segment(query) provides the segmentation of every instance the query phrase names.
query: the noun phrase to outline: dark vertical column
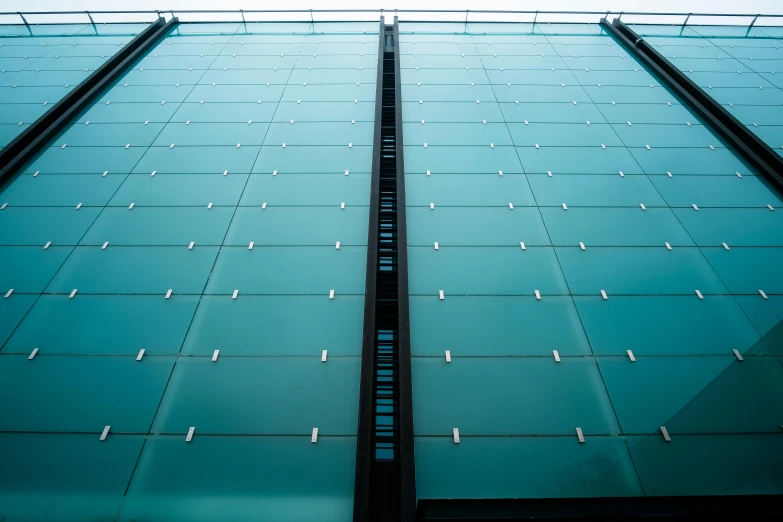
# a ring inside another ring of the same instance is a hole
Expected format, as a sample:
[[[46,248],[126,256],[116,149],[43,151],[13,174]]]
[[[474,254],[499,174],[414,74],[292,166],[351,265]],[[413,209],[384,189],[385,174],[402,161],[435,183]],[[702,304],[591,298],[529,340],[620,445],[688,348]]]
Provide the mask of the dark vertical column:
[[[719,135],[744,159],[760,174],[764,176],[779,192],[783,194],[783,157],[780,156],[681,71],[619,19],[615,19],[611,24],[605,19],[601,19],[601,25],[611,35],[650,72],[656,75],[696,114]]]
[[[68,125],[106,88],[110,86],[138,59],[161,40],[178,21],[176,17],[166,23],[163,18],[159,18],[127,44],[89,76],[85,79],[4,148],[0,152],[0,188],[13,177],[18,170],[35,156],[62,129]]]
[[[378,83],[376,94],[376,113],[368,249],[366,294],[354,507],[354,521],[412,521],[415,517],[415,483],[413,445],[407,264],[407,241],[405,231],[404,174],[402,158],[402,130],[397,23],[392,26],[381,25],[379,48]]]

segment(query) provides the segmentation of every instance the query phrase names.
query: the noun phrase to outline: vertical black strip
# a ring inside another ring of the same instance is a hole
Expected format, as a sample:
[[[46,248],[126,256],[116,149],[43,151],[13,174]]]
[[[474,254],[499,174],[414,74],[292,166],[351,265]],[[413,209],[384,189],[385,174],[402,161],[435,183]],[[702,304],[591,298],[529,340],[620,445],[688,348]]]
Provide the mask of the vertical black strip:
[[[406,213],[404,158],[403,141],[403,120],[402,116],[399,32],[398,17],[394,16],[394,60],[396,76],[395,95],[396,112],[397,186],[398,295],[399,331],[399,345],[398,349],[399,367],[399,396],[400,430],[399,438],[401,469],[401,508],[403,521],[414,521],[416,514],[416,496],[413,418],[411,361],[409,304]]]
[[[128,67],[141,57],[165,35],[179,20],[175,17],[166,24],[164,18],[159,18],[122,48],[39,118],[35,122],[0,151],[0,188],[11,179],[16,172],[29,161],[81,112],[89,107],[92,101],[106,88],[112,85],[114,81],[127,71]]]
[[[383,83],[385,28],[382,16],[379,26],[379,43],[375,102],[376,100],[374,130],[370,202],[368,232],[363,334],[357,438],[356,465],[354,491],[354,522],[369,522],[370,496],[371,485],[370,480],[372,452],[374,381],[375,339],[375,315],[377,286],[379,189],[381,149],[382,96]]]
[[[783,194],[783,159],[754,133],[742,124],[721,105],[625,24],[617,18],[610,24],[605,18],[601,20],[602,27],[611,35],[651,72],[657,75],[695,114],[701,118],[716,132],[759,173],[765,177],[779,192]]]

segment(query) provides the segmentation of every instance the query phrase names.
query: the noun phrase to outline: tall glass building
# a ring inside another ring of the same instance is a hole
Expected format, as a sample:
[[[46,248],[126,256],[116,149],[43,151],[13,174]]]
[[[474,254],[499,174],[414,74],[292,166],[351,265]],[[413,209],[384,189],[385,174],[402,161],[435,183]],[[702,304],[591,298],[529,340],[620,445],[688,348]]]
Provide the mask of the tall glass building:
[[[783,73],[783,18],[763,17],[741,25],[625,23],[596,15],[592,23],[531,21],[424,21],[386,16],[379,21],[252,21],[235,12],[231,22],[188,22],[171,14],[152,23],[36,24],[27,19],[0,27],[0,387],[0,521],[378,521],[741,516],[746,519],[783,513]]]

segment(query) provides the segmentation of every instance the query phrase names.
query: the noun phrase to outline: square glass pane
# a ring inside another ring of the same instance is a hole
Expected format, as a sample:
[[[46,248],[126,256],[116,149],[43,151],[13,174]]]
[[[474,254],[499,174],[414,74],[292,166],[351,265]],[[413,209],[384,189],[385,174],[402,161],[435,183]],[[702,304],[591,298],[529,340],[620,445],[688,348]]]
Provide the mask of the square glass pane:
[[[142,123],[146,121],[161,123],[167,123],[179,106],[177,103],[169,103],[161,105],[159,101],[144,103],[139,102],[133,103],[102,103],[94,104],[79,117],[77,123],[83,124],[87,121],[94,123],[128,123],[133,122]]]
[[[99,214],[102,209],[93,207],[84,207],[77,210],[72,208],[34,207],[8,207],[0,213],[0,245],[37,245],[42,246],[50,241],[57,245],[76,245]]]
[[[566,154],[566,149],[559,147],[517,147],[517,153],[526,173],[546,173],[550,170],[554,174],[562,173],[577,174],[614,174],[621,171],[625,174],[640,174],[644,173],[629,151],[622,147],[608,147],[604,150],[599,144],[594,147],[569,147]]]
[[[671,179],[667,176],[651,176],[650,179],[670,207],[688,207],[692,209],[691,205],[695,204],[699,207],[757,207],[765,210],[768,203],[775,207],[782,203],[781,197],[774,192],[762,178],[754,176],[748,176],[739,171],[744,177],[730,176],[700,176],[674,175]]]
[[[498,103],[488,102],[477,104],[473,102],[448,102],[428,101],[424,103],[422,99],[422,104],[417,101],[402,102],[402,109],[403,121],[418,123],[422,120],[434,122],[477,122],[485,120],[489,122],[504,122]]]
[[[768,248],[757,247],[735,248],[727,252],[722,246],[717,248],[701,248],[704,255],[729,290],[736,294],[758,294],[759,289],[772,294],[783,294],[783,280],[780,276],[777,268],[783,260],[783,248],[772,247]]]
[[[536,123],[584,123],[589,120],[593,123],[604,123],[606,120],[596,105],[583,103],[574,105],[573,103],[532,103],[521,99],[519,103],[501,103],[500,107],[506,122],[524,123],[526,121]],[[525,70],[524,74],[530,74]]]
[[[783,214],[771,212],[766,208],[706,208],[694,213],[691,209],[677,209],[673,212],[699,246],[719,246],[724,242],[730,246],[783,246]]]
[[[585,147],[594,146],[599,147],[603,144],[608,147],[613,146],[623,146],[622,142],[610,125],[598,123],[585,124],[588,120],[577,123],[534,123],[530,124],[518,123],[509,123],[508,127],[515,145],[525,147],[538,146]]]
[[[573,435],[577,425],[587,434],[608,434],[618,432],[615,416],[595,362],[589,358],[566,358],[557,364],[553,358],[468,358],[454,357],[448,365],[442,358],[413,358],[412,363],[412,380],[414,392],[414,428],[417,435],[450,435],[454,427],[458,427],[461,435],[469,436],[486,435]],[[449,399],[444,401],[443,390],[449,390]]]
[[[513,145],[512,140],[506,125],[501,123],[491,123],[483,124],[480,120],[473,123],[434,123],[424,120],[426,124],[416,123],[403,124],[403,132],[405,145],[420,145],[427,142],[429,146],[436,145],[481,145],[485,146],[491,143],[497,146],[502,145]]]
[[[60,147],[64,145],[83,147],[101,146],[124,147],[129,144],[133,147],[148,147],[163,128],[163,124],[157,123],[145,124],[141,122],[137,123],[92,123],[89,125],[74,125],[70,127],[53,141],[52,145]]]
[[[253,145],[261,146],[267,132],[268,124],[260,122],[250,124],[246,121],[242,123],[191,123],[187,124],[173,123],[166,125],[154,140],[154,145],[167,147],[171,144],[178,146],[214,146],[219,145],[228,146],[240,144],[244,146]]]
[[[12,246],[0,247],[0,290],[13,288],[15,292],[24,293],[41,293],[72,251],[73,247],[63,247],[51,246],[44,250],[42,245],[33,247],[21,246]]]
[[[759,295],[753,296],[733,296],[757,330],[762,336],[765,344],[774,354],[783,355],[783,296],[769,296],[766,300]]]
[[[0,347],[4,345],[6,341],[11,335],[36,301],[37,296],[31,295],[20,295],[13,296],[13,299],[7,298],[0,300]],[[9,351],[6,347],[6,352]]]
[[[268,174],[252,174],[242,195],[241,206],[261,206],[265,201],[270,206],[300,205],[323,206],[339,206],[344,202],[347,208],[354,205],[369,205],[371,175],[367,174],[355,173],[346,176],[342,174],[299,174],[295,175],[279,174],[274,176]]]
[[[40,175],[34,177],[29,174],[19,176],[11,184],[6,186],[0,199],[14,206],[65,206],[72,210],[78,203],[82,203],[84,207],[95,207],[104,206],[123,183],[126,178],[126,174],[114,174],[110,173],[105,176],[100,174]]]
[[[225,239],[225,245],[246,246],[252,241],[259,245],[289,246],[298,245],[334,245],[338,242],[343,246],[367,245],[368,234],[369,206],[355,206],[343,209],[336,205],[328,208],[318,207],[268,207],[263,210],[256,208],[238,208],[235,212]]]
[[[507,206],[492,208],[484,207],[436,207],[435,211],[427,207],[409,207],[405,210],[408,227],[408,246],[432,246],[436,241],[442,246],[517,246],[521,240],[527,245],[550,245],[550,240],[538,209],[520,207],[512,210]]]
[[[351,173],[370,173],[372,169],[372,146],[354,146],[350,148],[346,146],[324,146],[316,147],[298,146],[289,148],[278,145],[269,145],[267,140],[267,145],[263,146],[253,167],[252,172],[270,174],[277,169],[278,174],[303,173],[316,173],[321,174],[342,173],[347,170]]]
[[[222,173],[227,170],[231,173],[249,173],[259,154],[259,146],[243,146],[239,148],[235,146],[190,147],[182,146],[172,148],[168,147],[150,147],[138,162],[133,169],[133,173],[145,173],[150,174],[153,170],[157,173],[183,173],[187,174],[202,173]]]
[[[97,435],[108,424],[114,433],[148,431],[174,364],[174,358],[150,357],[139,363],[132,357],[68,357],[52,356],[42,353],[30,362],[25,354],[0,357],[0,385],[3,396],[9,398],[0,404],[0,428],[4,431],[69,432],[93,432]]]
[[[489,173],[497,175],[498,171],[505,173],[523,173],[522,167],[514,147],[502,146],[491,148],[487,145],[483,147],[441,147],[406,146],[404,150],[405,173],[425,173],[428,169],[443,173]]]
[[[139,161],[146,149],[139,147],[131,147],[127,149],[123,147],[68,147],[64,149],[57,147],[46,148],[23,172],[31,174],[37,172],[44,174],[102,174],[106,171],[113,173],[129,173]]]
[[[355,146],[360,145],[373,146],[373,122],[359,122],[353,123],[349,121],[337,122],[304,122],[292,120],[295,123],[272,123],[263,143],[274,145],[285,143],[289,146],[299,145],[310,146],[314,145],[343,146],[351,143]]]
[[[535,202],[525,175],[504,173],[503,177],[480,174],[469,174],[447,175],[431,171],[430,177],[423,173],[408,173],[405,178],[405,193],[407,207],[429,207],[429,203],[436,202],[439,208],[455,206],[464,207],[507,207],[510,201],[516,206],[533,206]],[[408,233],[414,232],[412,226]]]
[[[665,202],[647,176],[639,175],[628,175],[620,178],[619,174],[609,175],[595,175],[587,176],[576,174],[561,174],[550,176],[543,174],[528,174],[527,177],[538,205],[542,206],[561,206],[565,201],[570,208],[574,207],[605,206],[614,207],[618,206],[637,207],[643,202],[647,207],[665,206]]]
[[[227,123],[234,122],[247,124],[248,121],[257,122],[270,122],[278,106],[275,102],[258,104],[257,101],[249,102],[206,102],[202,103],[182,103],[171,118],[170,122],[182,122],[191,121],[191,124],[199,123],[220,122]]]
[[[126,207],[133,203],[137,206],[203,206],[205,209],[210,202],[215,206],[236,206],[248,178],[248,174],[230,174],[226,176],[219,174],[156,174],[154,177],[147,174],[130,174],[116,193],[109,204]]]
[[[333,301],[321,296],[259,296],[243,295],[235,300],[228,296],[203,296],[185,341],[183,353],[198,355],[210,355],[218,348],[224,356],[318,356],[321,350],[328,350],[329,356],[361,356],[364,296],[337,296]],[[308,324],[308,329],[301,328],[301,324]]]

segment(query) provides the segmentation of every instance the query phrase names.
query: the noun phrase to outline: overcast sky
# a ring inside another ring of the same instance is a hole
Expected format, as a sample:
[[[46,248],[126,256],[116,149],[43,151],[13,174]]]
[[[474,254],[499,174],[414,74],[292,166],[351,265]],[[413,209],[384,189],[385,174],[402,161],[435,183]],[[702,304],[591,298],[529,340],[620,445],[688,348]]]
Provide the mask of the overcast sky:
[[[544,10],[629,11],[737,13],[750,13],[783,14],[783,0],[618,0],[448,0],[311,0],[284,0],[276,2],[241,0],[0,0],[0,11],[8,11],[117,10],[224,9],[389,9],[453,9]],[[782,19],[774,25],[783,24]],[[733,23],[746,23],[738,20]]]

